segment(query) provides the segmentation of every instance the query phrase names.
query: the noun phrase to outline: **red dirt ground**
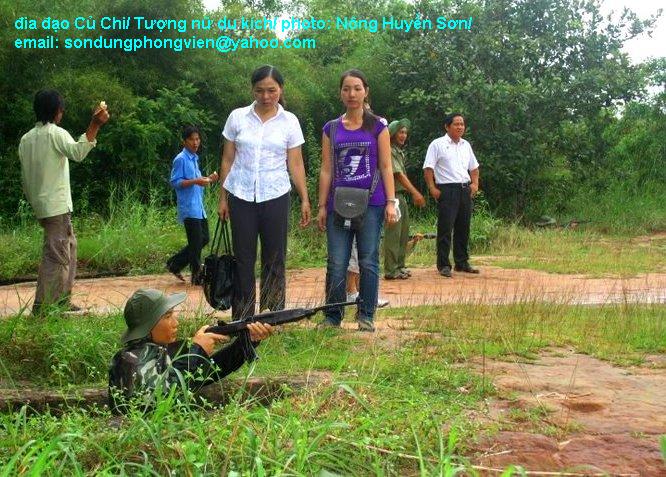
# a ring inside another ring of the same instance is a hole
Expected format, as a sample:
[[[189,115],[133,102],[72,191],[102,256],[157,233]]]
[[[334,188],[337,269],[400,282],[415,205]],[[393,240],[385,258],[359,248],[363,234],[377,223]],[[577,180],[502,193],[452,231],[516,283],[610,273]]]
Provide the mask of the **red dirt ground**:
[[[511,464],[519,464],[532,471],[557,471],[577,473],[583,475],[615,475],[666,476],[666,468],[659,449],[659,437],[666,433],[666,371],[663,367],[663,355],[653,357],[662,368],[646,367],[621,368],[569,349],[555,349],[544,352],[536,362],[527,363],[516,360],[509,362],[489,361],[483,367],[479,359],[474,361],[476,369],[492,380],[503,399],[490,401],[485,418],[509,430],[500,432],[481,443],[476,463],[490,468],[504,468]],[[538,426],[549,428],[548,435],[526,421],[522,424],[515,413],[535,408],[545,409]]]
[[[440,277],[434,269],[418,268],[413,270],[413,276],[407,280],[380,280],[380,295],[390,300],[390,306],[411,306],[450,303],[506,303],[530,301],[545,301],[576,304],[597,304],[629,301],[636,302],[666,303],[666,273],[649,273],[630,278],[590,278],[583,275],[563,275],[523,269],[511,270],[488,266],[483,268],[480,275],[454,273],[453,280]],[[73,292],[73,301],[80,306],[89,307],[97,311],[121,310],[127,298],[138,288],[147,287],[157,288],[166,292],[188,291],[188,299],[185,308],[191,310],[201,309],[205,312],[214,312],[204,300],[201,288],[182,283],[169,274],[156,275],[77,280]],[[287,301],[289,306],[318,304],[323,302],[324,296],[325,270],[321,269],[305,269],[301,270],[289,270],[287,276]],[[30,308],[34,294],[34,282],[0,287],[0,317],[15,313],[24,307]]]

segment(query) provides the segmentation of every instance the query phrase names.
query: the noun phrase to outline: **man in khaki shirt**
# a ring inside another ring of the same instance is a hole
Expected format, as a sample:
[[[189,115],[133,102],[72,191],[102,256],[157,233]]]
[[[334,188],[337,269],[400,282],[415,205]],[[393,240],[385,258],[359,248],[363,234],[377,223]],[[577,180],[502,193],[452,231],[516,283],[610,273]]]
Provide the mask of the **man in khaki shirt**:
[[[38,275],[37,289],[33,307],[33,315],[41,313],[46,305],[62,304],[69,310],[78,310],[69,302],[76,269],[76,241],[71,222],[72,204],[69,173],[69,160],[82,161],[96,144],[95,139],[100,127],[109,120],[109,114],[103,101],[96,109],[86,132],[76,142],[66,130],[59,127],[64,111],[64,101],[56,90],[41,90],[34,96],[34,110],[38,121],[34,127],[21,138],[18,152],[21,165],[23,190],[40,224],[44,229],[43,253]]]

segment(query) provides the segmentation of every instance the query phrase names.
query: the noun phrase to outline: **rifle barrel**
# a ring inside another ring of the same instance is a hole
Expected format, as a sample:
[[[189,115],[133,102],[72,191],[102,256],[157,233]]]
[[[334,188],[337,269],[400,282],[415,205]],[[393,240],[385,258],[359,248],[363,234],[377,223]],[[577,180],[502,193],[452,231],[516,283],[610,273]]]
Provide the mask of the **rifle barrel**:
[[[267,312],[253,315],[241,320],[233,321],[229,323],[220,323],[216,326],[209,326],[205,332],[221,334],[229,336],[236,335],[247,328],[248,323],[259,322],[272,325],[277,325],[299,321],[303,319],[311,317],[320,311],[340,306],[350,306],[358,302],[346,302],[322,305],[314,308],[300,308],[271,312]]]

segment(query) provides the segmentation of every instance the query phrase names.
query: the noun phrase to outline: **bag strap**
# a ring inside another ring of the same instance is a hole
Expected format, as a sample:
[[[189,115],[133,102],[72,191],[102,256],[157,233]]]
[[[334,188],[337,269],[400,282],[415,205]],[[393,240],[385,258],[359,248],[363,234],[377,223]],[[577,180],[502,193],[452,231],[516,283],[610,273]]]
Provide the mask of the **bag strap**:
[[[232,248],[231,244],[229,228],[227,225],[227,221],[225,220],[222,224],[222,237],[223,243],[226,253],[232,255]]]
[[[216,224],[215,230],[211,244],[211,253],[219,257],[220,245],[223,245],[225,253],[232,254],[231,241],[229,236],[229,232],[226,220],[221,220],[218,216],[218,220]]]
[[[380,176],[379,167],[379,148],[378,135],[375,136],[375,137],[377,141],[377,155],[378,153],[377,162],[377,168],[376,168],[369,194],[369,198],[370,196],[371,198],[375,191],[379,181]],[[381,121],[377,118],[377,122]],[[377,124],[375,124],[375,129],[377,126]]]
[[[370,196],[371,198],[375,191],[379,181],[379,175],[380,177],[379,169],[376,169],[373,177],[373,181],[369,192],[369,198]]]
[[[218,255],[220,243],[220,236],[219,231],[220,225],[220,221],[219,216],[218,218],[213,236],[213,238],[211,242],[211,246],[210,248],[211,254]]]
[[[332,170],[332,180],[335,180],[336,176],[337,167],[336,166],[337,162],[335,159],[335,153],[334,149],[335,139],[338,127],[341,121],[341,117],[331,121],[329,131],[330,153],[330,158]]]

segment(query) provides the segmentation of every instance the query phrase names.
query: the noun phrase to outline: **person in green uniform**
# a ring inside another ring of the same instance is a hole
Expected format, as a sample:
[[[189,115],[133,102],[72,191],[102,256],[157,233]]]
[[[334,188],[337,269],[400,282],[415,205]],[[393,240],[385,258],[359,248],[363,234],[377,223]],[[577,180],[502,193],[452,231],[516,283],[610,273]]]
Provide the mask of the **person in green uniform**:
[[[384,278],[388,280],[393,279],[408,279],[411,275],[405,264],[407,245],[409,238],[409,211],[406,199],[409,194],[417,207],[425,207],[425,198],[410,181],[405,171],[405,156],[404,149],[411,125],[409,119],[402,119],[391,122],[388,127],[391,141],[391,153],[396,195],[401,213],[401,217],[397,222],[386,225],[384,240]]]
[[[184,342],[177,343],[178,317],[174,309],[187,298],[184,292],[167,295],[156,289],[138,289],[128,300],[124,309],[124,316],[127,328],[121,339],[124,347],[113,356],[109,369],[109,406],[114,414],[127,414],[133,406],[142,411],[153,410],[158,400],[175,388],[179,393],[185,389],[196,391],[205,385],[218,381],[241,367],[245,360],[241,342],[237,340],[215,352],[216,345],[229,341],[227,336],[206,332],[207,325],[202,326],[191,339],[189,346],[181,346]],[[273,329],[270,325],[258,322],[247,324],[251,342],[255,346],[272,334]]]

